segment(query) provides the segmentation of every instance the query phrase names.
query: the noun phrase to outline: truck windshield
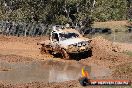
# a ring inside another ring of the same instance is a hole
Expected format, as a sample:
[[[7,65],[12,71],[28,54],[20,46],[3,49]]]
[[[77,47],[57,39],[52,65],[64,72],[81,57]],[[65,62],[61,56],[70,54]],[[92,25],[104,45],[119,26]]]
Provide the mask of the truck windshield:
[[[72,38],[76,38],[80,36],[79,35],[75,33],[59,33],[60,37],[60,39],[61,41]]]

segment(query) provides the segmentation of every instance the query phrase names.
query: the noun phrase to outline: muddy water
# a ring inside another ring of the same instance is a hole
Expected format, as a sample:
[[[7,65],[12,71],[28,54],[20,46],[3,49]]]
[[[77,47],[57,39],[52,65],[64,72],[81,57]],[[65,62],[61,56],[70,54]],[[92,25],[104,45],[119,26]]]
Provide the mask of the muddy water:
[[[84,66],[80,64],[70,64],[56,61],[50,60],[48,61],[39,61],[25,62],[11,63],[3,61],[0,61],[0,81],[13,84],[23,83],[36,82],[34,81],[41,82],[60,82],[72,80],[78,80],[81,76],[81,71],[82,67],[86,67],[89,72],[91,77],[99,77],[108,76],[109,70],[110,69],[99,68],[98,66],[94,65],[92,67],[90,66]]]
[[[37,81],[42,82],[40,81],[47,82],[59,82],[71,80],[77,80],[81,75],[81,70],[82,66],[78,64],[79,65],[69,65],[62,63],[59,62],[59,63],[49,61],[45,62],[41,62],[37,61],[29,62],[11,63],[9,63],[4,61],[0,61],[0,80],[4,82],[9,83],[15,84],[18,83],[25,83]]]

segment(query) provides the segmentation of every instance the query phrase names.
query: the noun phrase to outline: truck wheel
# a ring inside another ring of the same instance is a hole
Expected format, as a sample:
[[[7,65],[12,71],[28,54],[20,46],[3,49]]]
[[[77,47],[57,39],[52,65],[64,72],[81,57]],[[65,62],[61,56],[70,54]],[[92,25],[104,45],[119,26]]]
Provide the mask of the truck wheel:
[[[67,60],[71,58],[70,57],[68,53],[67,54],[66,50],[62,49],[61,51],[63,59]]]

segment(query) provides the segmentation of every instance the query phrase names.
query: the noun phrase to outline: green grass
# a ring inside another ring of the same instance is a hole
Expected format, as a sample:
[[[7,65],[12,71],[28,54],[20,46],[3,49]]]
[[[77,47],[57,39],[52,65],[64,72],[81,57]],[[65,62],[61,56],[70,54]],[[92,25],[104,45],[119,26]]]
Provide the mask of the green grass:
[[[124,51],[123,53],[128,54],[126,55],[132,56],[132,51]]]
[[[110,41],[115,42],[128,43],[132,43],[132,34],[131,33],[119,32],[118,33],[106,34],[101,34],[97,33],[94,35],[89,35],[91,34],[85,35],[85,37],[92,38],[99,36],[101,36],[106,39]]]
[[[129,25],[127,21],[108,21],[106,22],[94,22],[93,27],[102,28],[109,28],[113,30],[113,31],[118,30],[119,31],[123,31],[127,30],[127,27],[125,26]]]

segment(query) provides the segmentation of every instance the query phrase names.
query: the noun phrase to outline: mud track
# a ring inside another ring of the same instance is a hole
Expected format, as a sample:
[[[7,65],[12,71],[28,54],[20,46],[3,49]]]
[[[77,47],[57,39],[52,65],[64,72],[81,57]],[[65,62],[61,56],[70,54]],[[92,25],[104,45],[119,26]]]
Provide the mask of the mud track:
[[[107,79],[114,78],[113,74],[114,74],[118,75],[123,73],[119,71],[115,73],[116,69],[116,67],[120,66],[120,67],[132,62],[132,57],[129,56],[122,53],[125,49],[131,51],[132,44],[127,44],[113,43],[109,41],[108,41],[101,37],[97,37],[92,39],[93,40],[91,44],[93,47],[92,52],[92,56],[88,58],[82,59],[78,61],[74,60],[64,60],[60,58],[53,58],[53,56],[45,54],[41,55],[39,51],[40,46],[36,46],[38,45],[36,43],[49,38],[47,37],[38,37],[34,38],[28,37],[24,37],[0,36],[0,75],[1,73],[0,82],[0,87],[13,88],[19,88],[17,87],[26,88],[37,88],[35,87],[45,88],[49,87],[53,88],[57,87],[58,88],[62,88],[72,87],[70,88],[76,87],[81,88],[77,80],[81,75],[81,69],[83,66],[87,66],[90,70],[90,78],[100,78],[98,79],[107,78]],[[129,72],[125,74],[130,75],[126,78],[131,80],[131,71],[130,70]],[[61,82],[59,81],[64,81],[61,83],[57,83],[57,82]],[[12,77],[11,73],[15,75]],[[19,79],[14,79],[14,77],[18,78]],[[46,83],[50,81],[51,83]],[[76,81],[71,81],[71,80],[75,80]],[[19,74],[21,74],[21,78]],[[123,75],[123,77],[127,77],[125,76]],[[126,45],[125,46],[125,47],[122,46]],[[56,82],[55,83],[53,83],[52,82]],[[52,76],[47,76],[50,75]],[[63,82],[66,81],[68,82]],[[13,85],[8,85],[11,84]]]

